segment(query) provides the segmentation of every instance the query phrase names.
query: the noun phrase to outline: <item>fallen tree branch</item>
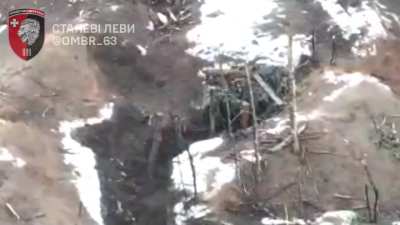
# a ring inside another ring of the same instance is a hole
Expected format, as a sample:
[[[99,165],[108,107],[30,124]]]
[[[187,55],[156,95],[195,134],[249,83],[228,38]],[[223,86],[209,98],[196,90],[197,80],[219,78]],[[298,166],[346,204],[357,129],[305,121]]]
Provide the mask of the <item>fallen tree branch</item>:
[[[268,152],[276,152],[281,150],[288,145],[293,141],[293,137],[292,135],[288,135],[283,141],[273,147],[269,149],[268,148]]]
[[[365,187],[365,196],[367,211],[368,209],[369,222],[374,223],[376,223],[378,220],[378,216],[379,212],[378,211],[379,195],[379,191],[375,184],[374,179],[373,181],[372,175],[368,167],[368,165],[365,159],[361,162],[364,167],[364,169],[366,173],[369,184],[366,184]],[[374,196],[374,201],[373,208],[371,208],[371,205],[369,195],[369,186],[371,186],[373,190]]]
[[[303,190],[302,181],[303,183],[302,172],[304,170],[300,169],[298,173],[298,182],[297,180],[298,188],[299,205],[300,216],[303,217],[304,217],[303,196]]]
[[[339,155],[329,151],[317,151],[309,150],[306,152],[312,154],[327,155],[341,156],[345,156],[344,157],[348,155]]]
[[[41,218],[46,217],[46,214],[42,212],[37,212],[39,213],[36,213],[28,218],[24,219],[23,220],[28,222],[33,220]]]
[[[21,218],[19,214],[18,213],[11,204],[7,202],[5,205],[7,210],[9,211],[9,213],[15,217],[15,219],[19,221]]]
[[[322,137],[322,135],[311,134],[307,134],[301,133],[299,135],[299,140],[301,141],[314,140],[318,139]],[[279,137],[264,137],[265,138],[259,141],[261,142],[259,143],[268,145],[272,144],[275,144],[283,139]],[[314,153],[318,153],[320,152],[316,152]],[[325,152],[328,153],[330,152]]]
[[[192,154],[190,152],[189,148],[187,148],[186,151],[187,152],[190,164],[192,173],[193,184],[194,194],[194,198],[197,199],[198,194],[197,187],[196,168],[195,170],[194,160]]]
[[[197,184],[197,179],[196,170],[194,162],[194,159],[189,149],[189,145],[185,140],[183,136],[182,126],[182,122],[180,118],[178,117],[177,116],[174,120],[175,126],[175,131],[177,136],[176,136],[178,144],[180,147],[186,149],[185,151],[187,152],[191,169],[192,175],[194,194],[194,199],[197,199],[198,195]]]
[[[349,195],[345,195],[337,193],[335,193],[334,196],[335,198],[347,200],[353,200],[354,198],[353,197]]]
[[[281,150],[291,143],[292,143],[293,139],[293,135],[288,135],[283,141],[271,148],[267,149],[269,153],[270,152],[276,152]],[[299,128],[297,134],[298,135],[302,133],[306,128],[306,124],[305,124]]]
[[[282,105],[284,104],[282,100],[279,97],[267,83],[261,78],[259,74],[255,73],[253,76],[254,78],[257,82],[271,98],[277,105]]]

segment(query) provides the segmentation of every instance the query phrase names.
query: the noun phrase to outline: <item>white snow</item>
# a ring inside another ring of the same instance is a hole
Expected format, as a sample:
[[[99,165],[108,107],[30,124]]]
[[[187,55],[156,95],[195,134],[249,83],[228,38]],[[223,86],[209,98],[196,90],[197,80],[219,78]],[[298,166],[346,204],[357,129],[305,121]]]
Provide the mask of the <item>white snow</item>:
[[[196,173],[197,189],[198,193],[204,197],[209,197],[224,184],[231,182],[234,178],[235,174],[234,164],[230,163],[226,163],[222,162],[220,157],[214,156],[207,156],[206,154],[215,149],[223,143],[223,139],[218,137],[194,143],[188,148],[193,158],[196,169]],[[176,189],[193,191],[193,180],[191,166],[187,152],[185,151],[174,159],[172,176]]]
[[[160,21],[164,24],[168,24],[168,17],[163,14],[159,12],[158,11],[157,15]]]
[[[239,154],[240,154],[240,158],[250,162],[254,163],[256,162],[256,158],[254,149],[244,149],[246,150],[241,150]],[[258,155],[259,158],[262,158],[261,155]]]
[[[118,5],[112,5],[111,4],[110,9],[115,12],[116,11],[121,7]]]
[[[196,142],[189,146],[189,150],[192,156],[196,170],[196,184],[199,197],[205,200],[212,197],[223,185],[232,181],[235,176],[235,169],[233,163],[226,163],[222,162],[220,157],[214,156],[208,156],[207,154],[214,150],[218,147],[223,144],[223,139],[219,137]],[[173,165],[172,179],[176,190],[185,190],[192,193],[194,189],[192,172],[189,158],[187,152],[185,151],[181,153],[181,154],[174,158]],[[188,218],[199,218],[211,212],[209,207],[207,205],[201,204],[194,205],[185,210],[182,202],[178,202],[174,207],[174,211],[176,215],[175,219],[176,225],[183,225]]]
[[[286,65],[287,61],[288,35],[274,35],[257,30],[257,26],[271,21],[264,17],[273,12],[277,14],[280,9],[277,3],[273,0],[266,1],[262,0],[253,0],[250,5],[247,1],[241,0],[234,1],[226,0],[205,0],[205,2],[201,7],[201,23],[189,32],[187,36],[188,40],[194,43],[194,47],[188,50],[189,53],[207,60],[212,61],[218,56],[222,54],[247,61],[252,60],[258,56],[267,58],[264,62],[276,65]],[[301,54],[310,54],[310,50],[308,46],[306,35],[294,35],[294,62],[296,63]],[[216,14],[218,11],[218,16],[210,16],[210,14]]]
[[[174,206],[175,220],[176,225],[186,225],[185,221],[189,218],[194,218],[192,219],[200,218],[207,215],[207,214],[211,213],[211,211],[207,205],[201,204],[191,206],[190,208],[185,210],[184,205],[185,204],[181,202],[179,203],[178,203]]]
[[[143,56],[147,55],[147,51],[146,47],[144,47],[141,45],[137,44],[136,46],[139,50],[142,56]]]
[[[4,161],[11,162],[13,166],[18,167],[16,168],[21,168],[25,166],[26,164],[26,163],[23,159],[16,157],[11,154],[7,148],[1,147],[0,148],[0,161]]]
[[[281,219],[263,218],[261,222],[265,225],[306,225],[305,221],[300,219],[287,220]]]
[[[340,96],[347,90],[350,88],[357,86],[364,82],[372,83],[376,85],[378,89],[379,88],[386,91],[391,91],[390,87],[382,83],[376,78],[369,75],[363,74],[359,72],[337,75],[332,71],[326,71],[323,77],[328,83],[331,83],[339,86],[338,88],[333,91],[330,95],[324,97],[323,100],[325,101],[332,102],[338,98]]]
[[[289,124],[289,119],[287,119],[279,117],[275,117],[268,120],[266,122],[272,121],[274,124],[273,128],[272,126],[268,129],[265,131],[270,134],[276,135],[281,133],[290,127]]]
[[[343,30],[345,38],[349,38],[351,34],[361,34],[363,27],[368,29],[368,38],[374,38],[382,36],[386,36],[386,31],[382,25],[380,17],[377,11],[375,11],[367,2],[363,1],[361,4],[360,8],[349,7],[348,12],[343,9],[336,0],[317,0],[321,5],[324,10],[331,16],[333,21]]]
[[[385,28],[382,23],[382,18],[379,12],[371,6],[369,2],[365,1],[362,2],[360,7],[349,7],[347,13],[343,8],[336,0],[315,0],[320,3],[322,7],[330,16],[333,22],[339,26],[343,32],[343,38],[349,39],[351,35],[356,34],[361,35],[362,33],[361,39],[357,40],[355,44],[352,49],[354,53],[360,56],[373,55],[376,53],[375,45],[372,42],[378,38],[383,38],[388,36]]]
[[[325,213],[320,217],[316,219],[315,224],[320,225],[352,225],[357,217],[356,213],[352,211],[343,210],[341,211],[330,211]]]
[[[111,117],[113,110],[113,104],[108,104],[100,110],[98,117],[86,119],[79,119],[72,121],[61,121],[59,127],[59,132],[63,134],[62,143],[63,147],[68,150],[73,154],[64,154],[64,163],[74,166],[75,176],[73,181],[78,191],[81,200],[90,215],[99,225],[104,225],[101,213],[101,197],[100,184],[97,170],[96,169],[96,161],[95,156],[91,149],[83,146],[78,142],[72,138],[72,132],[77,129],[86,125],[91,125],[99,123]]]
[[[154,31],[154,23],[151,21],[149,21],[147,27],[146,25],[146,29],[151,30],[149,31]]]
[[[357,215],[355,212],[351,211],[341,210],[343,211],[330,211],[325,213],[321,216],[315,219],[315,221],[305,221],[301,219],[295,218],[288,220],[283,219],[279,218],[274,219],[270,218],[263,218],[261,222],[265,225],[304,225],[308,224],[315,225],[351,225],[357,217]]]
[[[290,128],[290,120],[287,115],[285,116],[280,116],[268,119],[264,123],[269,124],[266,126],[270,128],[264,130],[264,132],[269,134],[276,135],[282,134],[282,133]],[[314,120],[316,120],[323,115],[322,114],[319,110],[316,109],[310,112],[296,112],[297,123],[298,122],[300,123]]]

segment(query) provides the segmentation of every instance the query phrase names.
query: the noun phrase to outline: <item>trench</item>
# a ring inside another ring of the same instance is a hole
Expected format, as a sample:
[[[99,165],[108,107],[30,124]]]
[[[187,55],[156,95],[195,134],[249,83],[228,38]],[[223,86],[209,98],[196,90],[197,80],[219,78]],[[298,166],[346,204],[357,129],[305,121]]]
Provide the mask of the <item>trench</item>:
[[[193,187],[177,188],[176,180],[177,172],[173,170],[173,159],[180,160],[185,150],[195,148],[210,151],[220,144],[222,138],[213,139],[207,144],[202,145],[196,142],[218,136],[227,130],[226,124],[227,122],[224,97],[214,103],[216,118],[216,128],[215,133],[211,134],[209,124],[209,106],[199,110],[192,110],[184,122],[184,131],[176,130],[176,115],[162,115],[149,113],[130,101],[120,100],[109,104],[108,116],[104,116],[100,119],[89,120],[70,130],[70,137],[89,149],[77,149],[77,151],[94,152],[95,166],[98,173],[99,185],[92,188],[100,188],[101,196],[101,212],[94,214],[101,215],[105,225],[146,224],[156,225],[181,223],[185,216],[179,215],[179,211],[183,211],[187,208],[204,206],[193,204]],[[270,98],[266,98],[260,86],[254,86],[259,115],[263,115],[267,118],[281,111],[283,107],[277,107]],[[283,83],[280,77],[284,76],[280,67],[272,67],[261,74],[265,82],[272,84],[275,90],[282,89]],[[200,177],[209,166],[220,167],[224,166],[217,157],[204,163],[197,157],[196,173],[200,174],[197,179],[199,191],[204,192],[205,188],[202,184],[207,177]],[[228,175],[215,176],[215,182],[227,183],[235,175],[228,171]],[[186,175],[182,182],[187,184],[192,182],[190,165],[183,169]],[[231,102],[232,114],[229,121],[233,121],[235,115],[239,115],[241,109]],[[240,123],[232,123],[234,132],[248,127],[250,123],[244,127],[240,127]],[[157,155],[151,157],[153,145],[159,140]],[[157,117],[163,118],[161,123],[157,123]],[[283,91],[277,92],[282,96],[287,92]],[[84,202],[85,194],[81,194]],[[240,96],[245,99],[249,96]],[[94,198],[87,201],[96,201]]]
[[[149,163],[149,153],[154,141],[154,133],[159,131],[149,123],[151,115],[147,114],[137,105],[127,102],[116,102],[111,118],[100,123],[85,126],[73,132],[73,137],[83,145],[88,147],[95,153],[96,165],[100,182],[101,196],[101,212],[105,225],[112,225],[145,224],[154,225],[175,224],[177,216],[174,211],[177,202],[188,194],[175,189],[171,181],[173,163],[173,159],[189,147],[190,143],[209,138],[208,126],[198,129],[197,124],[208,124],[207,118],[193,115],[193,119],[189,125],[189,132],[185,135],[186,143],[181,143],[171,121],[161,126],[161,133],[158,156],[154,164],[152,179],[148,174]],[[256,107],[264,110],[259,114],[268,111],[267,115],[263,119],[267,118],[272,114],[279,112],[283,109],[269,108],[264,103]],[[217,127],[219,131],[226,129],[223,117]],[[307,61],[307,55],[301,55],[304,51],[296,51],[300,52],[298,64],[303,64],[302,57]],[[305,35],[298,35],[299,47],[306,40]],[[285,42],[287,38],[282,36],[274,45],[285,46],[280,42]],[[281,57],[277,64],[286,64],[286,57]],[[287,48],[283,47],[279,51],[285,52]],[[220,114],[225,114],[222,106]],[[349,42],[346,46],[354,44]],[[307,70],[302,72],[307,75]],[[350,52],[349,48],[344,52]],[[249,58],[255,58],[251,54]],[[111,72],[105,70],[106,74]],[[183,205],[182,209],[187,206]]]
[[[176,128],[176,116],[162,115],[163,123],[156,124],[157,114],[150,114],[137,105],[129,101],[120,100],[107,105],[112,105],[111,114],[96,122],[82,124],[71,132],[71,137],[94,153],[100,186],[101,196],[101,214],[105,225],[152,224],[150,225],[177,224],[184,218],[176,212],[192,207],[204,207],[200,204],[196,206],[192,200],[193,194],[193,187],[177,188],[177,184],[173,182],[174,178],[180,175],[173,168],[174,159],[181,160],[185,150],[194,148],[201,149],[196,151],[210,151],[221,144],[222,138],[209,139],[225,132],[228,128],[223,124],[227,123],[224,98],[215,102],[215,107],[220,108],[216,112],[217,127],[214,134],[210,134],[209,119],[210,105],[200,110],[188,110],[192,112],[185,121],[185,130],[180,133]],[[266,98],[260,86],[254,86],[258,113],[263,119],[279,113],[284,108],[274,105],[271,98]],[[283,97],[286,93],[283,89],[284,83],[281,78],[283,69],[278,67],[271,67],[260,73],[263,79],[273,87]],[[216,157],[206,162],[200,162],[200,158],[195,158],[199,164],[196,165],[198,188],[203,192],[206,188],[202,184],[207,177],[201,177],[204,170],[211,166],[220,169],[225,166]],[[215,175],[214,182],[226,183],[233,179],[234,175],[230,172],[227,174]],[[183,169],[187,179],[182,182],[187,184],[192,182],[190,165]],[[158,139],[158,152],[155,161],[151,161],[152,147]],[[230,121],[234,119],[234,115],[239,115],[241,109],[232,103],[232,114]],[[247,128],[251,123],[241,128],[241,123],[232,123],[234,132]],[[209,141],[202,145],[198,141],[210,139]],[[249,96],[240,96],[245,99]],[[151,173],[148,168],[152,168]]]
[[[77,129],[73,135],[76,140],[92,149],[95,154],[97,171],[98,171],[102,196],[101,201],[104,224],[118,224],[122,225],[135,223],[136,224],[170,224],[174,220],[172,212],[175,197],[171,187],[170,177],[172,172],[172,159],[184,150],[176,140],[175,130],[169,125],[162,128],[162,140],[160,144],[159,154],[155,163],[153,175],[151,179],[148,173],[149,163],[148,159],[154,131],[154,127],[149,125],[148,117],[135,105],[124,103],[114,105],[114,112],[110,119],[98,124],[90,125]],[[197,135],[196,139],[205,138],[200,134],[194,134],[192,138]]]

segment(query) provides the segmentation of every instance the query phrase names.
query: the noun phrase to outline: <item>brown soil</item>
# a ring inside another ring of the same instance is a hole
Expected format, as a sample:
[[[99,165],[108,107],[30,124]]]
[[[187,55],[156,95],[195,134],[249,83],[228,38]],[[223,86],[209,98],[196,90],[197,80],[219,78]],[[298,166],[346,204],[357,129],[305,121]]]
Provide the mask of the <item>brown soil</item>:
[[[372,74],[377,77],[383,80],[383,82],[389,85],[397,95],[400,93],[400,78],[399,74],[400,68],[399,64],[400,40],[378,40],[377,43],[377,54],[366,59],[360,66],[360,68],[356,68],[356,70],[360,70],[364,72]]]
[[[322,78],[323,70],[317,70],[307,78],[301,88],[302,92],[298,103],[300,115],[318,115],[314,118],[309,118],[304,136],[315,136],[310,139],[301,141],[302,148],[306,151],[304,161],[291,152],[289,147],[276,153],[267,153],[268,146],[262,145],[261,150],[267,165],[262,174],[262,181],[259,186],[257,200],[263,199],[262,204],[276,215],[284,218],[284,206],[288,207],[290,217],[298,217],[314,218],[325,211],[334,210],[356,210],[366,217],[364,189],[365,185],[369,183],[362,161],[366,162],[379,191],[379,209],[382,223],[394,221],[400,219],[400,193],[398,189],[400,177],[399,173],[400,163],[389,151],[377,147],[376,143],[378,136],[372,123],[371,116],[397,114],[400,109],[400,101],[397,96],[370,83],[364,82],[357,86],[346,89],[339,98],[333,102],[326,102],[321,99],[330,94],[340,85],[327,84]],[[239,151],[253,148],[253,143],[247,139],[234,144],[232,149],[223,154],[231,155],[233,151]],[[259,129],[261,141],[271,139],[273,135],[266,135],[265,130],[277,125],[273,120],[267,120]],[[243,172],[242,182],[249,187],[254,184],[251,165],[247,165],[241,169],[249,172]],[[228,201],[231,197],[221,193],[216,195],[219,200],[215,201],[220,207],[224,207],[224,201],[218,198],[225,196]],[[244,197],[241,203],[246,205],[255,201],[254,197]],[[236,211],[235,214],[242,213],[248,215],[248,211]],[[336,70],[338,76],[347,72]],[[284,137],[288,134],[287,130],[280,135]],[[235,221],[231,215],[227,221]],[[287,118],[285,113],[278,117]],[[350,197],[346,198],[336,197],[340,195]],[[264,212],[263,216],[269,215]]]
[[[30,223],[39,223],[45,225],[95,224],[83,208],[83,214],[79,216],[79,198],[75,188],[70,182],[72,177],[70,168],[64,165],[58,125],[60,121],[97,116],[97,111],[107,102],[114,101],[129,105],[133,102],[150,113],[160,112],[178,114],[189,119],[192,114],[189,103],[196,102],[201,91],[200,82],[196,75],[198,69],[202,62],[188,55],[184,51],[188,45],[184,38],[185,30],[170,33],[168,38],[163,38],[166,34],[147,31],[144,27],[148,25],[148,13],[147,6],[138,2],[121,2],[124,7],[116,13],[106,10],[107,1],[80,3],[70,7],[65,4],[50,1],[39,5],[46,8],[47,16],[47,25],[57,22],[67,23],[74,20],[79,14],[79,10],[100,6],[100,17],[91,19],[98,23],[108,22],[100,19],[105,18],[114,23],[135,23],[137,34],[119,37],[119,46],[112,47],[83,48],[79,46],[55,46],[52,41],[55,36],[50,32],[46,34],[46,42],[40,54],[27,63],[16,58],[9,48],[5,31],[0,36],[0,50],[6,53],[1,56],[0,101],[0,146],[8,149],[13,156],[23,159],[28,164],[23,168],[15,168],[8,162],[0,162],[1,186],[0,205],[4,206],[9,201],[24,221],[17,222],[15,218],[4,210],[0,210],[0,224],[8,225],[15,224],[26,224],[26,219],[31,219]],[[136,44],[148,47],[148,53],[145,57],[137,54]],[[22,1],[17,6],[30,5],[31,1]],[[30,218],[38,213],[45,213],[42,218]],[[135,133],[144,133],[142,129]],[[128,43],[128,48],[121,43]],[[9,2],[6,7],[14,4]]]

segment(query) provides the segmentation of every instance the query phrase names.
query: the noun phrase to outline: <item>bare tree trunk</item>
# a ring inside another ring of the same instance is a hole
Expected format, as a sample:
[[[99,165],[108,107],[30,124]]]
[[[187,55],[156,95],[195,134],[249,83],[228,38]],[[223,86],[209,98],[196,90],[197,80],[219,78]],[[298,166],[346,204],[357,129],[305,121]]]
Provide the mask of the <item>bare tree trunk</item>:
[[[336,65],[337,52],[337,48],[336,37],[337,39],[336,33],[332,38],[331,53],[330,65],[332,66]]]
[[[256,185],[255,190],[257,190],[257,187],[260,180],[260,176],[261,170],[259,155],[259,147],[257,129],[257,118],[255,104],[254,96],[253,92],[252,83],[249,70],[247,64],[245,67],[250,96],[250,101],[252,111],[253,123],[253,135],[254,139],[253,141],[254,147],[254,151],[256,162],[254,171],[255,181]]]
[[[152,121],[153,131],[152,143],[150,151],[148,158],[148,175],[150,179],[154,178],[156,166],[156,162],[158,158],[160,145],[162,141],[162,129],[163,123],[162,125],[163,119],[163,115],[158,113],[153,117]]]
[[[190,163],[192,175],[193,185],[194,197],[196,200],[198,196],[197,183],[196,169],[194,164],[194,160],[192,155],[189,149],[189,145],[185,139],[184,140],[182,129],[182,122],[180,118],[178,117],[177,116],[174,120],[176,134],[177,142],[179,147],[184,148],[188,155],[188,158]]]
[[[210,132],[209,136],[212,137],[215,135],[216,128],[215,113],[214,93],[214,89],[209,89],[210,100],[209,105],[209,118]]]
[[[196,168],[195,170],[194,160],[190,152],[189,148],[187,148],[186,151],[187,152],[190,164],[192,173],[193,185],[194,197],[196,200],[198,196],[197,183]]]
[[[314,66],[315,65],[318,63],[317,46],[317,32],[315,27],[312,31],[311,46],[312,44],[312,55],[311,59]]]
[[[297,108],[296,95],[296,82],[293,69],[293,37],[290,33],[289,38],[289,48],[288,59],[289,81],[290,85],[291,93],[290,116],[291,128],[293,139],[293,152],[297,154],[301,153],[300,152],[300,148],[297,130],[298,130],[297,126],[296,115]]]
[[[224,98],[225,105],[226,109],[226,115],[227,125],[229,136],[230,137],[232,137],[233,136],[231,120],[231,112],[229,98],[228,93],[229,95],[229,86],[226,80],[225,75],[225,74],[222,67],[222,63],[220,63],[219,66],[222,73],[221,76],[221,82],[225,93]]]

